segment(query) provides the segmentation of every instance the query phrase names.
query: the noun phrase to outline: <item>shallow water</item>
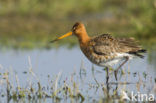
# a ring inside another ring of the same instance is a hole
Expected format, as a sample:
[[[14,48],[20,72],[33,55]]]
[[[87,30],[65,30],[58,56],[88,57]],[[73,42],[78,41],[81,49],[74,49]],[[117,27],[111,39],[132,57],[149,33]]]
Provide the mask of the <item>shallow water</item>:
[[[82,93],[86,96],[89,97],[99,98],[102,95],[101,90],[96,91],[95,89],[87,89],[91,86],[88,85],[96,85],[96,83],[93,77],[92,72],[92,64],[82,53],[79,49],[78,47],[72,48],[73,49],[68,49],[64,47],[57,49],[43,50],[35,49],[37,50],[28,51],[24,51],[20,50],[16,51],[15,50],[3,51],[0,52],[0,72],[8,71],[13,74],[12,75],[11,79],[13,84],[17,86],[14,73],[18,75],[20,86],[26,87],[26,86],[30,80],[33,84],[39,80],[43,86],[49,85],[48,82],[48,77],[53,78],[59,73],[61,73],[60,81],[72,79],[71,78],[73,75],[74,80],[78,83]],[[155,77],[156,79],[156,68],[155,64],[153,60],[156,60],[155,54],[156,52],[154,52],[149,55],[150,54],[145,54],[145,58],[144,59],[136,58],[130,61],[125,65],[123,67],[123,71],[125,71],[127,75],[123,75],[121,78],[119,77],[118,83],[123,82],[121,83],[126,82],[131,83],[126,85],[126,88],[131,91],[138,92],[138,88],[136,88],[136,83],[140,81],[140,79],[145,82],[147,89],[144,89],[142,86],[139,91],[139,92],[144,93],[146,93],[151,86],[153,86],[154,80]],[[98,82],[98,83],[106,85],[105,84],[105,72],[103,67],[101,67],[94,65],[94,70],[95,76]],[[117,87],[116,82],[116,81],[113,74],[110,74],[110,84],[112,89]],[[37,78],[33,77],[30,78],[29,69],[29,68],[32,64],[32,69],[35,74]],[[120,85],[120,89],[122,89],[123,84]],[[149,84],[150,78],[152,78],[152,80]],[[80,68],[81,70],[84,73],[80,73]],[[147,78],[146,78],[144,74],[147,74]],[[47,99],[47,102],[52,101]]]

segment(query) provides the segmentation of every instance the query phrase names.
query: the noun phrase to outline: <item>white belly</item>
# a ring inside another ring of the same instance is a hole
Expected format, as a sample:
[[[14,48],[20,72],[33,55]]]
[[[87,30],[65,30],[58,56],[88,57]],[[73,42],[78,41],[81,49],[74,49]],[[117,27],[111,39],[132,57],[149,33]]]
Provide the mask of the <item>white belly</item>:
[[[110,67],[120,62],[120,61],[124,61],[126,58],[124,57],[129,57],[129,59],[132,59],[134,56],[127,53],[121,53],[123,54],[120,53],[115,54],[117,55],[115,58],[107,60],[107,61],[102,62],[97,65],[101,66],[105,66]]]
[[[117,58],[118,59],[109,60],[111,61],[102,62],[98,65],[101,66],[105,66],[110,67],[114,65],[123,60],[125,59],[121,59]]]

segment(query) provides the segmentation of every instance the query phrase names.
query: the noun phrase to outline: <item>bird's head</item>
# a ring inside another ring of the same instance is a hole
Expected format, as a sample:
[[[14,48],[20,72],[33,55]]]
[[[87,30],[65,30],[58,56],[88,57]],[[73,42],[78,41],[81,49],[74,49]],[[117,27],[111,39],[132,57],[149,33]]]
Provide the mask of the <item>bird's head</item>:
[[[83,23],[77,22],[77,24],[76,22],[72,28],[72,31],[73,35],[77,36],[78,38],[80,35],[84,35],[82,34],[86,32],[86,31],[85,27]]]
[[[86,31],[84,24],[80,22],[76,22],[72,28],[71,31],[59,37],[52,41],[50,42],[54,42],[69,36],[74,35],[78,37],[78,38],[82,38],[83,34],[87,32]]]

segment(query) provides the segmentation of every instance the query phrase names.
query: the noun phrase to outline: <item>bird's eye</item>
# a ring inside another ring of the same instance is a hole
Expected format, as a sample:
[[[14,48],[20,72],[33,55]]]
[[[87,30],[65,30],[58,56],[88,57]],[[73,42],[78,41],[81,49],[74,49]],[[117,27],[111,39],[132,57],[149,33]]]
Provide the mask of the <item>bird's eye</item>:
[[[77,29],[75,28],[77,27],[73,27],[73,30]]]

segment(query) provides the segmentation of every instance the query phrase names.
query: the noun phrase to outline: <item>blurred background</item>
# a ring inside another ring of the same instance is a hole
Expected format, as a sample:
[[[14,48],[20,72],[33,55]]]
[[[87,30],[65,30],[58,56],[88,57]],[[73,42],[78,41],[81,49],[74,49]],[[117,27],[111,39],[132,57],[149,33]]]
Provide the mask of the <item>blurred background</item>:
[[[50,49],[55,49],[61,46],[65,47],[64,46],[72,48],[78,46],[77,38],[73,37],[69,37],[62,40],[53,44],[49,44],[49,40],[50,41],[62,35],[70,30],[75,22],[79,21],[84,23],[86,27],[87,31],[90,36],[95,35],[99,35],[104,33],[108,33],[116,37],[132,37],[136,38],[143,47],[143,48],[148,49],[149,60],[152,61],[156,58],[155,54],[156,46],[156,0],[91,0],[93,1],[87,0],[28,0],[0,0],[0,50],[8,53],[10,49],[11,50],[19,51],[24,50],[34,50],[38,49],[45,50]]]
[[[83,22],[86,26],[89,35],[95,35],[105,33],[109,33],[114,36],[121,37],[128,37],[132,36],[139,40],[145,46],[149,48],[154,48],[154,44],[156,43],[156,0],[91,0],[48,0],[0,0],[0,47],[3,48],[25,49],[42,48],[50,48],[51,46],[47,45],[48,41],[52,40],[57,37],[69,31],[72,27],[75,22],[79,21]],[[52,45],[58,46],[64,44],[66,44],[72,47],[76,44],[77,40],[74,38],[69,37]]]
[[[46,88],[51,88],[51,79],[58,78],[56,74],[62,73],[61,77],[62,82],[59,83],[65,84],[64,80],[70,83],[75,87],[70,78],[74,77],[80,88],[80,92],[89,99],[94,96],[97,100],[101,95],[101,88],[97,93],[97,88],[93,86],[93,89],[88,88],[88,84],[91,83],[96,84],[91,72],[92,64],[79,49],[77,38],[72,36],[51,44],[49,42],[71,30],[72,26],[78,21],[82,22],[85,24],[87,31],[90,36],[103,34],[104,33],[108,33],[116,37],[134,37],[144,49],[147,49],[147,53],[144,54],[145,58],[143,59],[137,58],[128,62],[122,69],[129,75],[120,79],[123,82],[128,81],[134,85],[127,85],[128,90],[137,91],[137,93],[148,93],[149,95],[149,90],[153,91],[154,83],[156,83],[156,0],[0,0],[0,82],[0,100],[7,96],[6,91],[9,86],[5,84],[3,77],[8,74],[9,81],[6,82],[15,88],[10,89],[10,93],[11,95],[15,93],[20,94],[16,89],[26,87],[26,90],[20,89],[27,92],[28,88],[30,88],[39,86],[38,81]],[[102,67],[95,66],[95,70],[97,80],[102,83],[105,83],[105,73]],[[135,83],[139,83],[139,79],[142,84],[141,77],[149,88],[145,88],[143,84],[143,89],[141,88],[139,92],[138,91]],[[14,95],[12,96],[17,101],[20,96]],[[84,71],[85,76],[81,79],[81,71]],[[112,76],[110,81],[116,81]],[[32,70],[35,75],[31,76]],[[115,93],[113,88],[111,93]],[[147,75],[150,79],[146,79]],[[19,79],[17,81],[17,74]],[[62,89],[62,85],[58,84],[61,87]],[[136,73],[139,76],[135,76]],[[51,98],[49,98],[51,103]]]

